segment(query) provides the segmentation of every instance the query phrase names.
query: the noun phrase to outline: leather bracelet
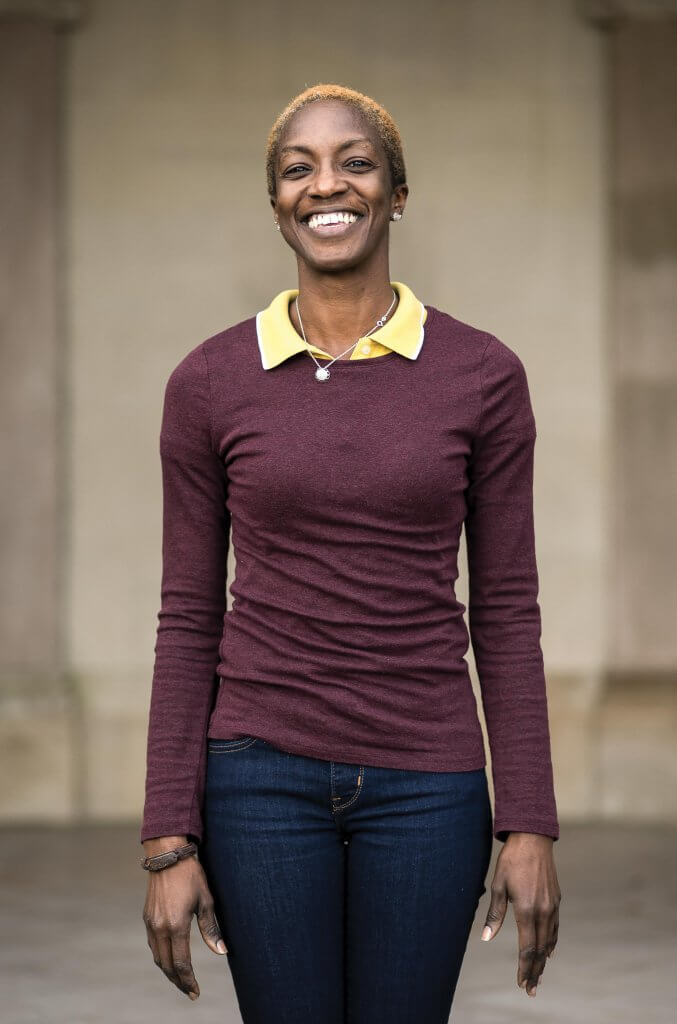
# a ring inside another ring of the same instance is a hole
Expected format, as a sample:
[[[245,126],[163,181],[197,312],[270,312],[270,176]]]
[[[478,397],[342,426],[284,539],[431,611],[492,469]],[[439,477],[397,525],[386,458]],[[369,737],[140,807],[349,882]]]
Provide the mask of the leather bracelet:
[[[186,858],[197,852],[198,848],[196,842],[190,842],[185,845],[154,856],[147,856],[141,860],[141,865],[145,870],[154,871],[162,870],[176,863],[178,860]]]

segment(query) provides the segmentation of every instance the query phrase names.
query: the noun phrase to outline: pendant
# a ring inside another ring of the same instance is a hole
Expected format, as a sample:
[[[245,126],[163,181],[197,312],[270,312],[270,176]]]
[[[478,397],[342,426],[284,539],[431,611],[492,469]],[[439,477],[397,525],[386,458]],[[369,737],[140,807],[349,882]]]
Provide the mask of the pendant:
[[[322,381],[327,380],[330,376],[330,372],[327,368],[323,367],[318,367],[315,372],[315,377],[318,381]]]

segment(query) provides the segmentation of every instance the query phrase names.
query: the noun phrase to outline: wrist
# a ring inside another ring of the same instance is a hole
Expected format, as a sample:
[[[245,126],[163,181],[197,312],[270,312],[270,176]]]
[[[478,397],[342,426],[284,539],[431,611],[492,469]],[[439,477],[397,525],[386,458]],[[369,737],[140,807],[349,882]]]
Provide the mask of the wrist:
[[[554,841],[552,837],[542,833],[526,832],[510,831],[506,838],[506,843],[511,842],[512,846],[518,842],[545,843],[552,845]]]
[[[185,846],[189,841],[188,836],[185,834],[178,835],[149,838],[142,843],[147,856],[153,856],[178,848],[176,847]]]

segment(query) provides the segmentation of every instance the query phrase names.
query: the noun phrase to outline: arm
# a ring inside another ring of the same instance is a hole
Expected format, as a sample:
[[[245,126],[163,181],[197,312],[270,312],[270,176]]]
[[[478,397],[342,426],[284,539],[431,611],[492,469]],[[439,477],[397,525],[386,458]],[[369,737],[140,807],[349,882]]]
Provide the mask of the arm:
[[[494,835],[503,842],[512,831],[540,833],[558,839],[559,833],[553,783],[543,656],[540,643],[541,629],[533,517],[533,474],[536,431],[525,370],[517,355],[492,336],[484,349],[481,371],[481,407],[469,467],[468,510],[465,524],[469,582],[469,629],[477,667],[491,753],[495,803]]]
[[[201,345],[186,356],[171,374],[166,386],[160,440],[163,493],[162,583],[149,716],[145,802],[140,838],[148,856],[182,845],[189,839],[201,841],[203,829],[201,808],[206,770],[206,732],[216,690],[216,673],[226,605],[226,577],[230,518],[226,507],[227,485],[225,467],[213,447],[210,386],[205,350]],[[214,911],[214,903],[199,859],[192,856],[158,872],[149,872],[143,919],[154,962],[172,983],[193,1000],[200,996],[191,961],[190,932],[192,917],[195,913],[202,938],[212,951],[223,956],[227,952]]]
[[[162,582],[148,727],[146,785],[141,840],[182,835],[199,842],[202,837],[201,809],[206,765],[206,730],[216,691],[216,672],[226,604],[226,576],[230,517],[226,507],[227,481],[224,464],[212,447],[210,379],[204,349],[201,345],[186,356],[171,374],[166,386],[160,438],[163,493]]]
[[[554,791],[543,657],[540,642],[541,630],[533,514],[533,478],[536,429],[525,370],[516,354],[494,337],[488,339],[480,368],[481,406],[470,459],[466,533],[469,579],[469,626],[478,672],[491,752],[495,802],[494,836],[505,843],[497,861],[482,939],[489,940],[497,934],[505,917],[508,901],[513,903],[518,930],[519,950],[517,984],[534,996],[547,958],[554,950],[558,935],[560,891],[551,848],[560,835]]]

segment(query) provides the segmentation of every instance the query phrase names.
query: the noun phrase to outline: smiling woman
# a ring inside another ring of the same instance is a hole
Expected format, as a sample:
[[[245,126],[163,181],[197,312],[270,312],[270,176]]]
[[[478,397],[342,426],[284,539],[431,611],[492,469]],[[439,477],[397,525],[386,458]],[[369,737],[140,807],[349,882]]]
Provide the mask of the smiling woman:
[[[533,516],[534,420],[525,369],[517,354],[496,337],[420,300],[409,285],[390,278],[389,225],[401,219],[409,194],[399,130],[374,99],[340,85],[321,84],[302,91],[280,114],[268,135],[265,176],[275,224],[296,258],[297,287],[279,291],[264,309],[191,348],[167,381],[160,438],[164,497],[162,590],[149,721],[145,811],[141,834],[150,873],[143,919],[156,964],[191,999],[199,995],[188,948],[193,913],[210,950],[227,954],[244,1024],[342,1024],[347,1019],[377,1024],[446,1023],[491,856],[492,836],[501,842],[483,938],[494,938],[512,901],[519,933],[517,981],[532,996],[557,939],[560,894],[552,848],[559,835],[550,752]],[[472,639],[492,757],[495,805],[492,819],[483,736],[465,654]],[[465,527],[469,574],[469,631],[454,591],[460,536]],[[231,525],[236,563],[232,609],[226,610],[226,568]],[[181,850],[169,867],[163,853]]]
[[[391,303],[388,267],[389,221],[401,219],[408,193],[400,133],[388,112],[372,99],[344,86],[320,85],[303,91],[279,115],[269,133],[266,152],[266,177],[269,196],[278,228],[297,256],[299,294],[290,315],[296,330],[303,328],[319,348],[339,358],[351,358],[350,350],[361,339],[353,337],[350,349],[344,350],[356,323],[375,321]],[[347,288],[342,299],[336,286],[341,280]],[[298,310],[303,303],[303,321]]]
[[[266,149],[266,175],[268,192],[271,197],[275,198],[278,160],[286,154],[286,148],[281,146],[280,140],[296,114],[304,107],[319,102],[336,101],[356,114],[360,125],[369,126],[373,134],[356,139],[342,140],[339,144],[339,151],[361,142],[371,143],[373,136],[377,138],[390,168],[392,188],[406,183],[406,170],[400,133],[390,114],[379,104],[369,97],[350,88],[331,84],[318,84],[305,90],[292,99],[278,116],[269,132]],[[306,147],[302,152],[309,152]]]

